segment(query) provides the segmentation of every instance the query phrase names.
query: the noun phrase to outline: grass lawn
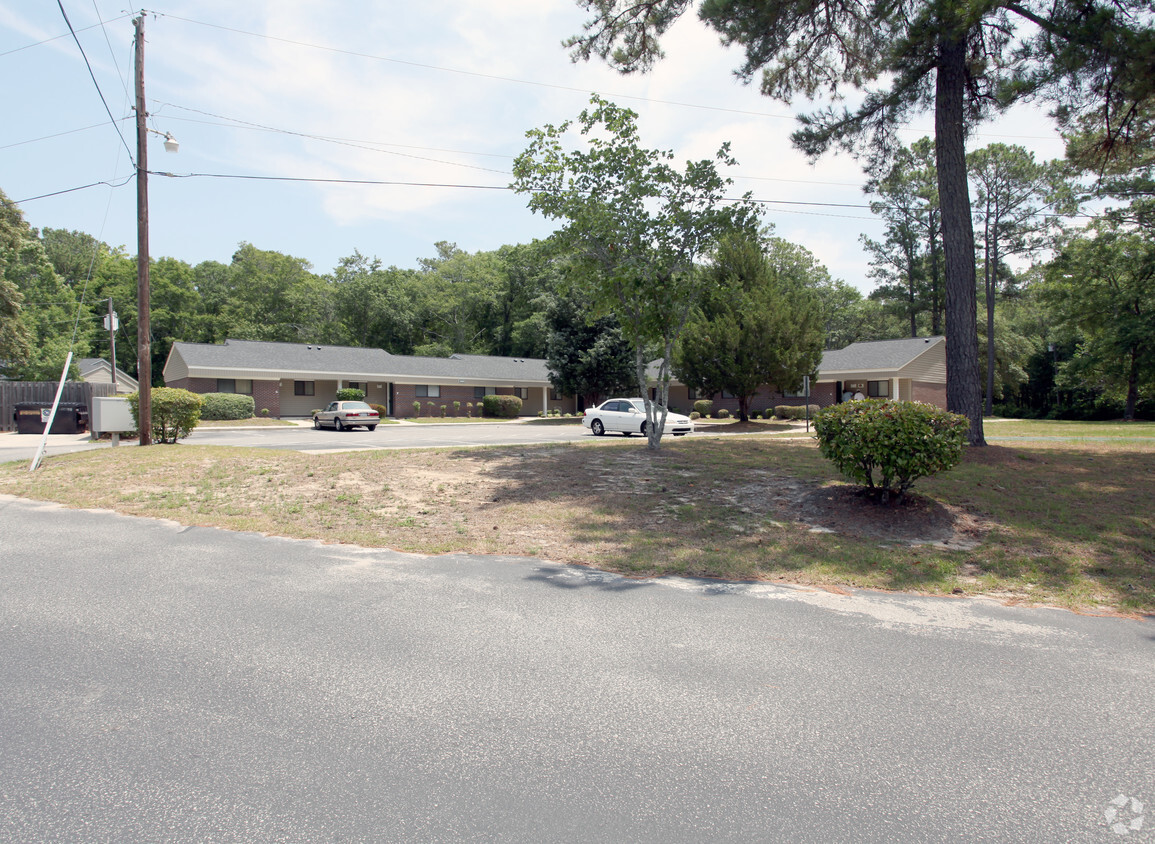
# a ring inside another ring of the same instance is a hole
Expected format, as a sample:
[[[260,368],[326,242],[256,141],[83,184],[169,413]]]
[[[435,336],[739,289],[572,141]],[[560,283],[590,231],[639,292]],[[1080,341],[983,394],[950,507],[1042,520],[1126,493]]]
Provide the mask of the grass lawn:
[[[687,437],[650,452],[640,439],[542,446],[310,454],[186,445],[109,449],[53,457],[33,474],[24,462],[0,465],[0,493],[241,530],[427,553],[469,552],[527,555],[646,576],[665,574],[782,581],[826,587],[852,586],[936,594],[991,595],[1004,601],[1058,605],[1087,612],[1155,613],[1155,441],[1010,442],[968,451],[961,466],[943,476],[918,482],[915,507],[879,509],[852,495],[810,438],[755,435]],[[911,545],[908,539],[942,539],[945,525],[951,544]]]
[[[1088,422],[1048,420],[993,419],[989,418],[984,420],[984,433],[987,438],[1014,437],[1058,437],[1075,439],[1084,438],[1155,438],[1155,422],[1147,421],[1124,422],[1120,421]]]

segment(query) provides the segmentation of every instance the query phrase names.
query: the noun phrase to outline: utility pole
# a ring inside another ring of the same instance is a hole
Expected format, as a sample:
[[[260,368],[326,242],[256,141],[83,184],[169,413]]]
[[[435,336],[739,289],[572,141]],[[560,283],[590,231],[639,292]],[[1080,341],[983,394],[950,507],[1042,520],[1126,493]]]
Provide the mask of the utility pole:
[[[151,362],[149,252],[148,236],[147,133],[144,87],[144,12],[133,21],[135,29],[135,86],[137,142],[137,164],[136,171],[138,218],[138,308],[137,347],[139,395],[139,446],[151,445]]]

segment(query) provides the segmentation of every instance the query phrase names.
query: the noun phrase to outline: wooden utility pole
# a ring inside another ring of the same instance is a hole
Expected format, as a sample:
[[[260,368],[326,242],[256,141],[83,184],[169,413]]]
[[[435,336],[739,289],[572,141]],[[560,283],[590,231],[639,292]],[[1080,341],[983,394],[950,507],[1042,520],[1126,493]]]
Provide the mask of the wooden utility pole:
[[[135,79],[137,150],[136,172],[138,216],[138,253],[137,257],[138,293],[138,347],[137,351],[139,396],[139,445],[151,445],[151,362],[149,252],[148,236],[147,133],[144,85],[144,13],[134,19],[135,35]]]

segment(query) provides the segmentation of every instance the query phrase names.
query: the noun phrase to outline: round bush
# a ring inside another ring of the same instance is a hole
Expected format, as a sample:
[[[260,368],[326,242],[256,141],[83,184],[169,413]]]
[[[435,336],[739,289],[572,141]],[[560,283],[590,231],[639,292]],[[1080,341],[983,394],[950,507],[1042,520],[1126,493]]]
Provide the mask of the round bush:
[[[203,403],[201,411],[201,419],[214,421],[227,420],[239,420],[253,418],[255,406],[253,397],[247,395],[231,393],[208,393],[202,395]]]
[[[357,388],[343,388],[336,391],[335,400],[340,401],[362,401],[365,397],[365,392]]]
[[[699,417],[708,417],[712,410],[713,401],[704,399],[695,401],[692,409],[699,414]]]
[[[511,395],[486,395],[483,400],[483,412],[485,416],[497,418],[518,418],[522,407],[522,401],[519,397]]]
[[[722,407],[717,414],[717,418],[722,419],[726,419],[730,418],[730,413],[728,409]]]
[[[186,390],[174,388],[153,388],[151,392],[151,431],[153,440],[160,443],[175,444],[177,439],[185,437],[194,430],[199,421],[203,401],[201,396]],[[126,396],[139,427],[140,412],[138,392]]]
[[[893,494],[900,500],[917,479],[952,469],[961,459],[968,431],[968,420],[964,416],[947,412],[928,404],[883,400],[863,400],[839,404],[820,410],[814,421],[821,453],[849,477],[867,486],[883,502]]]

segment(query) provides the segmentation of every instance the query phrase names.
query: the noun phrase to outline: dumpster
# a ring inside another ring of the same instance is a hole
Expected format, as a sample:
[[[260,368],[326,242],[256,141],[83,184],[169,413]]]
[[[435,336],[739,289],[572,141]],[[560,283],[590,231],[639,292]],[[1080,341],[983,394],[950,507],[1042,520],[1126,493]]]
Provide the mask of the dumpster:
[[[17,434],[43,434],[51,409],[51,403],[31,402],[20,402],[15,404],[15,418]],[[50,434],[73,434],[84,433],[87,429],[88,413],[86,404],[61,402],[58,407]]]

